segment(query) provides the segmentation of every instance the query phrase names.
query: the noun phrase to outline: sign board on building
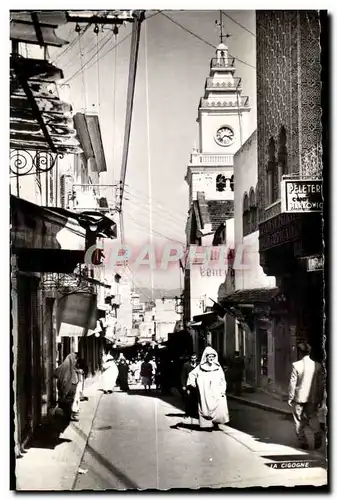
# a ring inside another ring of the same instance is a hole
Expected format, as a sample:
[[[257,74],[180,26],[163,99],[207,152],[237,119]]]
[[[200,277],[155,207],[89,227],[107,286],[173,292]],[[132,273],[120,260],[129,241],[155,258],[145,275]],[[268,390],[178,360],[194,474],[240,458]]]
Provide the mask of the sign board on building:
[[[320,255],[316,256],[310,257],[306,259],[307,265],[307,270],[308,272],[319,271],[323,271],[324,267],[324,260],[323,255]]]
[[[292,179],[286,179],[281,181],[281,212],[296,213],[321,212],[323,208],[322,184],[322,180],[306,180],[300,179],[296,180]]]
[[[96,295],[84,293],[72,293],[59,298],[59,320],[60,328],[62,324],[74,325],[83,329],[96,329],[96,319],[97,297]]]

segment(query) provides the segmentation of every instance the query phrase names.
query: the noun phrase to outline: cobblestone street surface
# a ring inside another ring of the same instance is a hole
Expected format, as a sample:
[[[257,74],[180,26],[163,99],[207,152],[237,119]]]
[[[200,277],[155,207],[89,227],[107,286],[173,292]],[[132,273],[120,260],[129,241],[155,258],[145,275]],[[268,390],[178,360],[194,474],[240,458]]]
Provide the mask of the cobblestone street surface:
[[[111,395],[102,395],[74,485],[74,490],[137,489],[159,489],[164,490],[172,488],[233,487],[314,485],[318,487],[327,483],[323,449],[316,452],[307,452],[297,449],[292,422],[288,417],[248,406],[235,401],[229,401],[231,423],[218,431],[207,433],[198,430],[197,421],[185,418],[176,396],[158,397],[154,392],[148,396],[138,389],[128,394],[117,392]],[[315,462],[315,467],[288,470],[272,469],[267,464],[273,461],[288,459]]]

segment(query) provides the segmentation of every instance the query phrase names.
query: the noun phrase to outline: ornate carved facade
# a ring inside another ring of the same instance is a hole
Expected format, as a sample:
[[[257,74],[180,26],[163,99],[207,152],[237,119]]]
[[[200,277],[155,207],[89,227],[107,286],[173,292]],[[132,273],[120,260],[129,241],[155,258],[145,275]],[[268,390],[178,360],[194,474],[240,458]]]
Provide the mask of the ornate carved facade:
[[[276,190],[275,179],[283,174],[294,174],[304,178],[321,178],[322,164],[321,84],[320,82],[321,64],[320,36],[321,32],[319,11],[256,11],[257,35],[257,88],[258,132],[259,206],[261,210],[260,222],[270,216],[264,209],[274,200]],[[272,172],[270,161],[270,142],[275,144],[275,160],[279,168],[279,176],[272,175],[272,185],[268,186],[268,172]],[[273,196],[269,196],[272,189]]]

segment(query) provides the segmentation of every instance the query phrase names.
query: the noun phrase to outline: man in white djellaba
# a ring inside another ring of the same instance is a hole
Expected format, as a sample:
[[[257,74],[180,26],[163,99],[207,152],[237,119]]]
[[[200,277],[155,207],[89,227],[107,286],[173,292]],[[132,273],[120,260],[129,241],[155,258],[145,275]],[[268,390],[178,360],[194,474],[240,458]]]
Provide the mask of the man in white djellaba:
[[[109,394],[113,393],[114,387],[115,387],[118,375],[118,368],[113,357],[111,353],[107,353],[103,358],[102,369],[103,369],[102,378],[102,387],[104,394]]]
[[[220,424],[225,424],[229,422],[229,418],[226,394],[226,388],[227,386],[225,376],[218,360],[218,353],[208,345],[204,351],[199,365],[188,374],[187,387],[193,387],[197,388],[199,395],[198,411],[199,415],[199,424],[201,429],[211,431],[218,428]]]

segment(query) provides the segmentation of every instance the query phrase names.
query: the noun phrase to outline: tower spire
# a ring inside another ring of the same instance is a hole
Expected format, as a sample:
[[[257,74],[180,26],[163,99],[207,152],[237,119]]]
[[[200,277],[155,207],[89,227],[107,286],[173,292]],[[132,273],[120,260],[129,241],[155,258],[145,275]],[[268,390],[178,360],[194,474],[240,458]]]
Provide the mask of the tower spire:
[[[222,15],[223,17],[222,10],[220,10],[220,21],[216,20],[215,23],[217,27],[219,30],[220,43],[223,44],[224,37],[225,38],[229,39],[228,38],[233,35],[226,33],[228,34],[224,34],[224,29],[223,20]]]

